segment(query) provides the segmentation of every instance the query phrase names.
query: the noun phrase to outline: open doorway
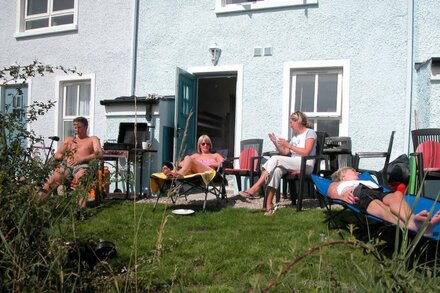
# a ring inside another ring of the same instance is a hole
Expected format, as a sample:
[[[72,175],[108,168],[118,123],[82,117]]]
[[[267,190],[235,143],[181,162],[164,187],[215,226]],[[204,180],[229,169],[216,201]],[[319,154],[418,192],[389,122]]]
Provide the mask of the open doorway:
[[[236,106],[236,97],[237,77],[236,73],[231,75],[206,75],[198,75],[198,81],[197,132],[197,137],[203,134],[207,134],[211,139],[215,149],[228,149],[229,156],[234,156],[234,149]]]

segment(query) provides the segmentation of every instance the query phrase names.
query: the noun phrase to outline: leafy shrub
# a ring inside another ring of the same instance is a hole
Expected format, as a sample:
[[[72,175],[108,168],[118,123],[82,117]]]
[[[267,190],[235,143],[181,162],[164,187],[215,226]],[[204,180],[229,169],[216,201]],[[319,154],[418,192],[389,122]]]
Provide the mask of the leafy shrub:
[[[26,128],[37,120],[39,116],[44,115],[55,105],[50,101],[46,103],[34,102],[22,111],[8,111],[0,116],[0,276],[0,292],[60,291],[64,288],[73,288],[77,282],[83,284],[78,278],[78,270],[65,270],[67,251],[63,245],[63,236],[72,235],[72,231],[67,231],[60,227],[70,227],[74,225],[61,225],[67,221],[73,220],[78,196],[84,189],[73,191],[68,190],[64,197],[54,197],[46,201],[42,201],[38,198],[41,186],[57,163],[51,160],[47,164],[34,153],[35,145],[42,143],[42,138]],[[6,68],[0,71],[0,85],[12,82],[18,84],[25,83],[28,78],[59,70],[66,72],[76,72],[59,67],[46,66],[36,61],[32,64],[27,66],[14,66]],[[23,94],[19,86],[15,95]],[[88,174],[87,183],[92,175]]]

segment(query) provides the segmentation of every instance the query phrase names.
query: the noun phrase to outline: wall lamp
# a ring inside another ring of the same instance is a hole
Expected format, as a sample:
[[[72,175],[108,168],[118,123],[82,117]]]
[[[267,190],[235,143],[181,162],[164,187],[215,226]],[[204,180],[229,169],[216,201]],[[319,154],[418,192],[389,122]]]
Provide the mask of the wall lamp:
[[[213,43],[209,48],[210,55],[212,63],[214,66],[217,65],[219,59],[221,54],[221,50],[218,46],[217,43]]]

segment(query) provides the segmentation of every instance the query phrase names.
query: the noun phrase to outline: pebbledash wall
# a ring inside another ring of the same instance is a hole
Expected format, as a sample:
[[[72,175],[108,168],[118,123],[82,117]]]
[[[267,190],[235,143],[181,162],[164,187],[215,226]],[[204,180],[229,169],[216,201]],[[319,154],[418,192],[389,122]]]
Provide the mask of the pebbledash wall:
[[[91,118],[89,132],[100,137],[102,141],[113,136],[112,129],[107,123],[105,113],[105,108],[99,104],[99,101],[129,94],[131,83],[131,48],[132,36],[131,31],[133,20],[133,3],[129,1],[121,1],[113,0],[105,1],[105,7],[92,1],[84,1],[78,0],[78,26],[76,30],[65,32],[23,37],[18,37],[16,32],[17,14],[17,1],[3,1],[0,20],[0,58],[1,66],[5,67],[14,64],[25,65],[29,64],[34,60],[53,65],[61,65],[68,68],[75,68],[82,73],[82,77],[67,75],[63,73],[48,74],[44,77],[32,79],[29,86],[29,101],[41,101],[54,100],[59,102],[59,92],[56,85],[62,80],[73,77],[82,78],[86,77],[92,79],[92,93]],[[35,124],[34,130],[45,137],[59,135],[57,127],[59,122],[57,106]]]
[[[438,35],[440,2],[427,0],[373,0],[363,1],[341,0],[310,0],[304,5],[238,12],[220,13],[216,6],[221,0],[178,1],[174,0],[124,1],[108,0],[98,6],[89,1],[78,0],[78,30],[71,32],[16,38],[17,1],[4,1],[0,15],[0,59],[3,67],[12,64],[27,64],[36,59],[48,64],[74,67],[94,80],[93,95],[94,101],[90,133],[100,136],[103,141],[116,137],[118,122],[122,119],[129,121],[136,119],[132,116],[108,118],[100,101],[131,94],[133,69],[136,74],[136,96],[157,95],[175,95],[176,66],[186,69],[195,68],[213,68],[207,47],[216,42],[222,51],[217,67],[243,68],[242,97],[241,111],[236,115],[241,124],[241,134],[235,141],[255,137],[267,138],[268,131],[283,134],[283,127],[288,119],[284,105],[286,85],[285,65],[300,62],[323,62],[344,61],[348,66],[346,91],[343,102],[347,110],[343,117],[345,127],[340,134],[352,137],[353,152],[382,150],[386,148],[391,130],[397,130],[393,156],[409,152],[409,130],[414,128],[413,109],[418,111],[419,127],[439,127],[440,87],[439,82],[428,77],[431,70],[429,59],[440,56],[440,40]],[[62,73],[31,80],[29,99],[41,101],[60,98],[56,88],[57,81],[66,77]],[[58,112],[52,111],[36,124],[35,130],[45,137],[57,134]],[[137,56],[136,68],[132,66],[135,5],[139,5]],[[254,57],[254,47],[273,47],[272,56]],[[416,63],[427,64],[417,72],[414,68]],[[266,138],[265,151],[273,148]],[[296,3],[303,1],[291,0]]]
[[[439,4],[431,1],[416,1],[416,7],[409,1],[395,0],[385,1],[319,0],[317,4],[272,9],[216,14],[215,0],[193,1],[170,1],[153,0],[140,3],[139,56],[137,90],[141,92],[149,91],[164,94],[173,94],[175,90],[175,68],[212,67],[208,52],[209,45],[216,42],[222,51],[218,66],[243,65],[243,85],[242,112],[236,117],[242,121],[242,136],[235,140],[257,137],[267,138],[267,132],[282,133],[282,126],[289,117],[283,115],[284,67],[286,63],[295,62],[349,60],[348,92],[342,101],[349,107],[344,117],[347,128],[340,134],[352,137],[353,151],[382,151],[386,149],[391,131],[396,130],[393,157],[408,152],[409,129],[413,127],[412,106],[424,107],[416,102],[410,103],[411,94],[430,94],[411,88],[411,73],[417,60],[431,57],[438,52],[438,39],[435,28],[440,26],[435,16],[440,11]],[[254,47],[273,47],[273,56],[253,57]],[[272,145],[266,140],[265,149],[270,150]],[[433,123],[428,123],[425,127],[439,127]],[[434,97],[426,97],[434,103]],[[417,57],[411,61],[413,53]],[[413,8],[417,15],[412,15]]]
[[[415,56],[414,61],[416,64],[414,90],[414,105],[413,109],[417,111],[418,128],[440,127],[440,37],[437,32],[440,25],[440,19],[438,15],[440,12],[440,2],[436,1],[432,1],[422,0],[417,2],[415,6],[415,24],[414,22]]]

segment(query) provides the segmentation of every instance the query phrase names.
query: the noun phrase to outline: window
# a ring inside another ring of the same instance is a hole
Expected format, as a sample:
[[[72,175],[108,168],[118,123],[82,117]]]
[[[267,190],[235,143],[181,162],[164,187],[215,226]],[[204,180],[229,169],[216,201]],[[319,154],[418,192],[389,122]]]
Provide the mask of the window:
[[[440,80],[440,58],[432,58],[431,61],[431,80]]]
[[[340,90],[342,74],[341,70],[335,71],[322,70],[315,72],[292,72],[292,83],[291,112],[298,111],[304,112],[314,124],[316,130],[325,131],[331,136],[339,136],[339,127],[341,116],[340,106],[341,102],[341,90]]]
[[[317,4],[319,0],[216,0],[216,13],[221,13],[234,12],[264,9],[276,8],[293,6],[308,5]]]
[[[76,117],[81,116],[85,117],[89,122],[89,132],[91,129],[93,100],[92,93],[92,80],[88,79],[82,80],[62,81],[60,84],[60,96],[59,107],[62,125],[59,125],[59,133],[63,134],[62,140],[63,138],[74,135],[73,128],[73,121]]]
[[[77,30],[77,21],[76,17],[77,13],[77,0],[18,0],[18,6],[19,18],[17,32],[17,37],[23,36],[43,34],[72,30]]]
[[[14,115],[20,122],[22,127],[26,128],[26,117],[28,102],[28,84],[22,84],[20,85],[10,85],[0,86],[0,114],[7,115]],[[23,146],[25,145],[25,141],[23,141]],[[16,132],[12,135],[17,134]]]
[[[287,85],[289,89],[285,103],[290,112],[285,114],[286,116],[295,111],[301,111],[305,113],[317,131],[325,131],[330,136],[342,136],[347,134],[348,95],[348,85],[349,65],[348,61],[340,60],[342,61],[321,61],[289,63],[285,66],[285,74],[287,74],[289,80]],[[286,129],[290,137],[290,129]]]

